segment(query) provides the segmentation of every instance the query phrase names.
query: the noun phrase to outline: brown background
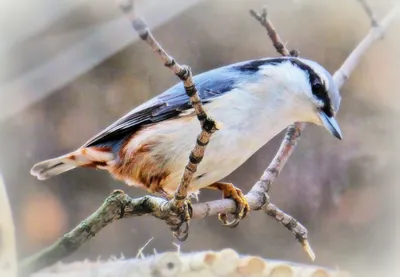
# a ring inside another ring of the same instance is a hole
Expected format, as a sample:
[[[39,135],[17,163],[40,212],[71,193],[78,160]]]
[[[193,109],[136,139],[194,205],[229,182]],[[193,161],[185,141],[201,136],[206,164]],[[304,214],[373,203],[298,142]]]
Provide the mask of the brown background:
[[[338,118],[344,137],[343,141],[336,140],[320,127],[308,126],[298,147],[271,191],[272,201],[299,220],[309,229],[311,242],[317,255],[317,264],[362,272],[367,271],[372,276],[383,276],[378,272],[384,268],[393,270],[399,244],[397,213],[398,141],[399,91],[400,63],[398,58],[400,21],[396,20],[382,40],[372,47],[342,90],[343,101]],[[16,227],[19,254],[22,258],[50,244],[94,211],[114,188],[123,188],[130,196],[142,196],[144,192],[115,181],[104,172],[78,169],[43,182],[37,181],[28,174],[33,163],[76,149],[90,137],[134,107],[176,83],[176,78],[167,71],[144,43],[136,42],[39,103],[0,124],[0,166],[10,195]],[[238,61],[268,56],[277,56],[263,29],[248,13],[249,8],[261,8],[266,1],[219,0],[202,2],[153,32],[165,48],[179,61],[190,65],[195,73]],[[288,46],[299,50],[302,56],[316,60],[333,73],[368,31],[369,20],[355,0],[316,1],[269,1],[269,15]],[[261,255],[266,258],[309,262],[292,234],[261,212],[254,212],[235,229],[223,228],[215,217],[193,222],[189,238],[181,247],[184,252],[231,247],[242,253]],[[112,255],[132,257],[151,237],[155,237],[145,252],[173,250],[175,241],[164,223],[153,218],[137,218],[116,222],[105,229],[66,260],[106,258]],[[282,133],[251,158],[240,168],[225,179],[236,184],[245,191],[258,179],[279,145]],[[376,1],[371,1],[380,18],[395,1]],[[103,13],[89,15],[82,12],[70,19],[75,22],[95,20]],[[204,192],[200,196],[201,201],[219,198],[220,193]],[[111,17],[118,14],[116,10],[103,12]]]

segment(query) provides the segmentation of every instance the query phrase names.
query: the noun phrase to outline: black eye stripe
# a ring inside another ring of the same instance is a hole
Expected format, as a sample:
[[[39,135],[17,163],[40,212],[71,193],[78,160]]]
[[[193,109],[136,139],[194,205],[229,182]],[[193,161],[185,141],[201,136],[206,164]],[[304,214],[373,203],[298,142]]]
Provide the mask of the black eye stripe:
[[[296,59],[292,59],[291,61],[292,63],[308,73],[309,77],[309,81],[311,85],[312,92],[315,97],[320,100],[324,103],[324,106],[320,109],[330,117],[334,116],[333,115],[333,112],[331,106],[331,101],[326,90],[326,85],[325,87],[324,83],[315,71],[309,66]]]
[[[325,86],[321,84],[318,83],[318,84],[313,85],[312,88],[313,95],[315,95],[317,99],[321,100],[324,104],[324,106],[320,109],[322,110],[330,117],[334,116],[333,115],[333,112],[331,108],[331,105],[329,97],[325,89]]]

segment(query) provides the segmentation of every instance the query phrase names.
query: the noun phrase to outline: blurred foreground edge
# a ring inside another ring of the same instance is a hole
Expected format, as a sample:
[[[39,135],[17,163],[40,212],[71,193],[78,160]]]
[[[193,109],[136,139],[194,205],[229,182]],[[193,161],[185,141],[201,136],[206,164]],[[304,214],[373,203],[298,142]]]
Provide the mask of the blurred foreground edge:
[[[112,258],[106,261],[100,261],[92,262],[86,261],[67,264],[59,263],[30,276],[34,277],[67,276],[79,277],[83,276],[102,277],[111,276],[128,277],[151,277],[155,276],[162,277],[182,277],[186,276],[195,277],[226,277],[230,276],[273,277],[352,277],[349,273],[320,267],[303,264],[291,263],[286,261],[270,260],[266,260],[256,256],[242,256],[232,249],[224,249],[220,251],[213,251],[186,253],[170,252],[134,259]]]

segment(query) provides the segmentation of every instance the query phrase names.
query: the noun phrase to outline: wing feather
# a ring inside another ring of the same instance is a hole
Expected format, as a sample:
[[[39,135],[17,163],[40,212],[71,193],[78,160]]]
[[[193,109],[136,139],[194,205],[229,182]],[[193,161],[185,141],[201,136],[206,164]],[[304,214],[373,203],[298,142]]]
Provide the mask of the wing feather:
[[[146,125],[174,118],[184,111],[192,108],[188,96],[187,96],[182,83],[178,83],[163,93],[149,100],[136,108],[115,122],[85,143],[82,147],[87,147],[102,144],[120,139]],[[203,104],[207,104],[213,99],[222,95],[230,91],[233,87],[236,80],[231,77],[235,75],[229,74],[229,67],[223,67],[218,69],[212,70],[198,75],[194,77],[194,81],[198,90],[199,96]]]

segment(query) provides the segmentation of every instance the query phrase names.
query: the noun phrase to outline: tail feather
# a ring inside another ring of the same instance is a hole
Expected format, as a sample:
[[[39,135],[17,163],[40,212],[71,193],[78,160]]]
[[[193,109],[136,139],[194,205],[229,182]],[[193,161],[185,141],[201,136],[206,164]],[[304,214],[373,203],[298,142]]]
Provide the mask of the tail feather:
[[[30,173],[34,176],[35,176],[40,180],[44,180],[54,176],[73,169],[77,166],[65,161],[66,158],[64,158],[60,157],[60,158],[51,159],[43,161],[34,165],[31,170]]]
[[[55,158],[43,161],[38,163],[34,165],[30,171],[31,175],[36,176],[40,180],[44,180],[57,175],[73,169],[77,167],[84,166],[97,167],[97,165],[106,164],[113,159],[112,153],[108,152],[103,149],[87,148],[82,148],[74,152]]]

